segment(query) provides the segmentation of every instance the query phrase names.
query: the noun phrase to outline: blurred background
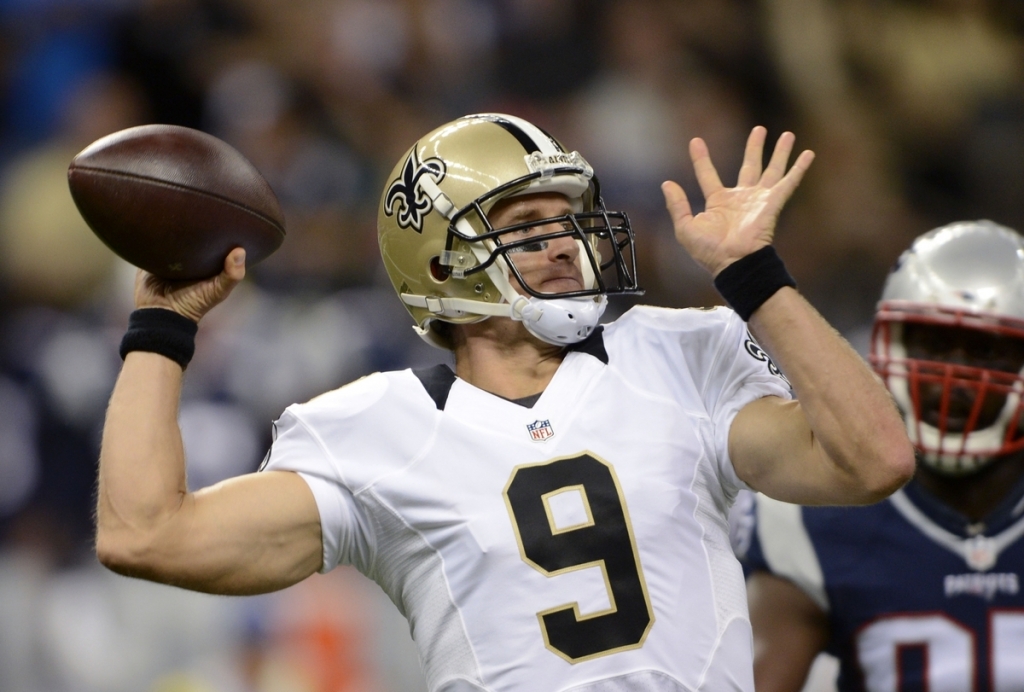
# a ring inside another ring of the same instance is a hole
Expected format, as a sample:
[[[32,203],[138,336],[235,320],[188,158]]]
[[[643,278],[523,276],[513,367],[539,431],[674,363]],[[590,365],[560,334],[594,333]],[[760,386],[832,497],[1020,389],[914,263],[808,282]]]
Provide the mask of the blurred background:
[[[377,257],[374,213],[386,174],[417,137],[462,113],[503,111],[535,121],[595,164],[609,208],[627,210],[636,229],[643,302],[681,308],[719,303],[708,279],[677,246],[659,192],[662,179],[677,179],[700,205],[685,146],[693,135],[705,137],[724,180],[734,180],[748,129],[764,123],[773,137],[790,128],[819,158],[780,222],[776,244],[804,293],[863,353],[875,303],[889,265],[916,234],[953,220],[983,218],[1024,229],[1024,3],[1016,0],[290,0],[0,0],[0,690],[7,692],[400,692],[424,689],[405,623],[377,586],[343,568],[267,598],[218,599],[116,577],[97,566],[91,547],[95,471],[103,411],[119,366],[117,347],[130,311],[133,270],[114,258],[81,221],[68,193],[65,170],[73,155],[99,136],[140,123],[172,123],[205,130],[235,145],[268,179],[283,203],[289,238],[203,326],[186,382],[181,421],[194,489],[255,468],[268,447],[271,422],[286,406],[372,371],[446,361],[416,337]]]

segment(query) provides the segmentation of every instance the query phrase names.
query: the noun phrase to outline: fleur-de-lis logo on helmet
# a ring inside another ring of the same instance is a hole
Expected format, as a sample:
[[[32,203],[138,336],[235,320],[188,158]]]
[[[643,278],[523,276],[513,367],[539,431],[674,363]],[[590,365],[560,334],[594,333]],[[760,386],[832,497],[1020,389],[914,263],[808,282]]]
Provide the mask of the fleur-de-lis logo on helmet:
[[[384,211],[389,216],[395,215],[397,206],[397,221],[400,227],[413,229],[418,233],[422,233],[424,217],[434,208],[432,201],[419,185],[420,178],[425,175],[431,176],[436,183],[440,183],[446,175],[446,165],[440,158],[432,157],[420,163],[415,147],[403,166],[401,177],[391,182],[384,199]]]

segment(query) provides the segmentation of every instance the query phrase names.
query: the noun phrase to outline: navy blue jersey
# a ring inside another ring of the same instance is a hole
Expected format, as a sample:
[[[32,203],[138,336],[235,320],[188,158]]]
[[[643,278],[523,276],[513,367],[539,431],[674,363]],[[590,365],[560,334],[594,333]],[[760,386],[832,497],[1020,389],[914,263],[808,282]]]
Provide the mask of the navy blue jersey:
[[[970,524],[913,484],[885,501],[868,507],[799,507],[757,496],[756,525],[746,558],[747,570],[765,570],[793,581],[828,613],[832,636],[827,651],[840,659],[839,690],[868,692],[922,690],[933,692],[1023,692],[1024,684],[1024,489],[1020,489],[982,524]]]

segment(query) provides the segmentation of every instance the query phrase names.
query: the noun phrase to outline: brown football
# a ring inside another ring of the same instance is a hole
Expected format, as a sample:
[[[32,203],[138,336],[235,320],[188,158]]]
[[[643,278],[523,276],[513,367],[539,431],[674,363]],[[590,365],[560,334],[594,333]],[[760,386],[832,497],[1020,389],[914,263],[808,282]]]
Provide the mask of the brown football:
[[[221,272],[226,255],[237,246],[246,248],[246,264],[250,267],[273,253],[286,237],[283,217],[278,200],[267,182],[251,163],[231,146],[211,135],[193,129],[170,125],[146,125],[123,130],[97,140],[74,157],[67,172],[71,194],[82,216],[99,238],[124,260],[161,278],[176,280],[194,280],[212,277]]]

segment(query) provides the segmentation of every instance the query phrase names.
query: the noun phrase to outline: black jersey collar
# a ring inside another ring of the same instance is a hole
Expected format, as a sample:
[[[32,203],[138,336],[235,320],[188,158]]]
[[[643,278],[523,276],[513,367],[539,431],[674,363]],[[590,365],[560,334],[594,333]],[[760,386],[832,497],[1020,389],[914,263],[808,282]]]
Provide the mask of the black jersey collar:
[[[603,338],[604,325],[598,325],[590,335],[585,339],[567,347],[567,352],[575,351],[588,354],[598,359],[606,365],[610,362]]]
[[[434,402],[439,411],[443,411],[452,386],[456,379],[456,375],[448,365],[440,364],[430,367],[412,369],[413,374],[419,379],[427,393]]]
[[[427,393],[434,402],[438,410],[443,411],[456,376],[452,369],[448,365],[440,364],[430,367],[412,369],[413,373],[420,381]],[[598,325],[590,336],[583,340],[566,348],[566,352],[580,352],[593,356],[603,363],[608,365],[609,360],[603,339],[603,325]]]

